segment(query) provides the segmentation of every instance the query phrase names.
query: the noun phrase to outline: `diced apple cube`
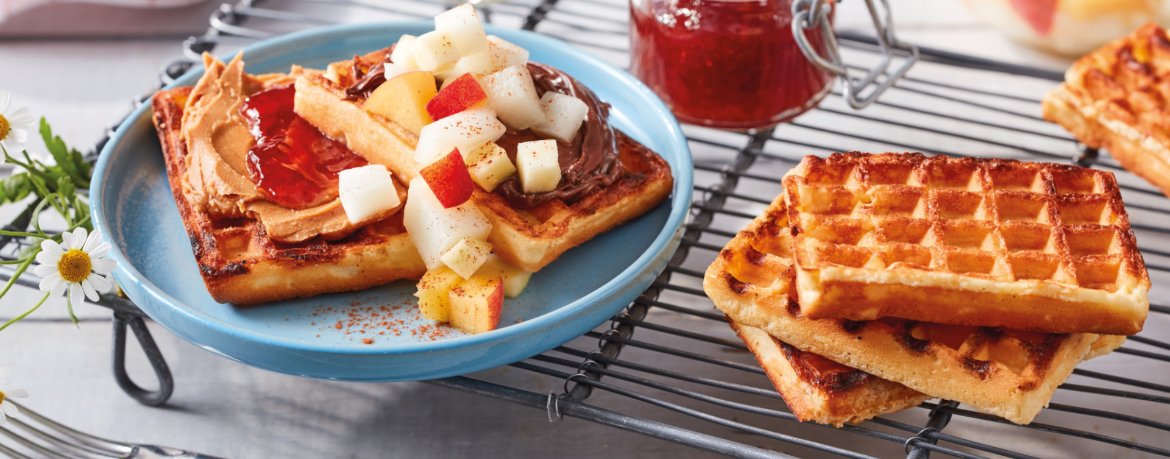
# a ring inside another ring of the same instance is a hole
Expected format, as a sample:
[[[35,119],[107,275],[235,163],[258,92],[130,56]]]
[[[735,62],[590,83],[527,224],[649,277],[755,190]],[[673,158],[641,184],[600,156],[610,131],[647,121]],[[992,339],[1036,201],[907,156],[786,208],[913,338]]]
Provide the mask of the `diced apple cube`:
[[[488,97],[475,77],[468,73],[455,79],[451,84],[447,85],[427,104],[426,108],[433,120],[439,120],[462,111],[483,105]]]
[[[552,191],[557,187],[561,178],[561,172],[559,164],[559,153],[556,141],[551,139],[523,142],[517,145],[517,167],[522,188],[527,193],[538,193]]]
[[[467,238],[460,241],[442,256],[441,261],[463,278],[469,278],[487,261],[488,257],[491,253],[492,245],[486,241]]]
[[[526,49],[495,36],[487,36],[488,50],[491,54],[492,64],[494,66],[493,71],[498,71],[508,67],[515,66],[525,67],[528,61],[529,53]]]
[[[421,164],[427,164],[456,148],[464,155],[487,142],[493,142],[498,139],[506,132],[506,128],[491,109],[484,107],[478,107],[460,112],[428,125],[421,129],[415,152],[414,159]]]
[[[410,47],[412,55],[419,69],[430,71],[442,71],[448,66],[453,66],[458,60],[460,56],[449,33],[437,30],[426,33],[414,40]]]
[[[465,56],[488,50],[488,44],[482,24],[472,4],[465,3],[459,6],[446,11],[436,16],[435,21],[436,30],[446,32],[450,34],[460,54]]]
[[[403,212],[403,223],[428,269],[435,269],[443,265],[441,257],[459,241],[466,238],[486,240],[493,226],[471,201],[452,208],[445,208],[422,177],[417,177],[409,183],[408,196]]]
[[[516,173],[516,168],[503,148],[493,142],[489,142],[468,155],[470,164],[469,173],[472,179],[486,191],[491,192],[504,180]]]
[[[410,35],[402,35],[394,47],[390,55],[391,62],[402,67],[418,69],[418,66],[413,56],[412,50],[413,44],[417,37]]]
[[[391,173],[383,166],[371,164],[366,166],[348,169],[338,172],[339,198],[343,208],[350,222],[356,224],[376,220],[391,214],[399,208],[401,204]]]
[[[514,298],[520,295],[526,287],[532,274],[512,265],[499,256],[493,253],[489,255],[487,259],[475,274],[477,276],[501,276],[503,280],[505,296],[509,298]]]
[[[545,115],[545,121],[531,128],[538,134],[548,137],[552,137],[570,144],[588,113],[588,106],[578,98],[548,90],[540,100]]]
[[[437,93],[434,81],[431,72],[421,71],[412,71],[389,79],[374,90],[362,105],[366,111],[382,116],[396,123],[412,133],[419,135],[424,127],[432,123],[431,119],[425,108],[427,104]]]
[[[454,207],[467,201],[471,196],[474,187],[472,178],[461,154],[457,149],[453,149],[450,153],[420,170],[419,175],[424,179],[431,190],[444,208]]]
[[[500,120],[513,129],[524,130],[544,121],[544,115],[537,92],[530,73],[525,66],[513,66],[484,77],[484,88],[488,96],[487,105],[495,111]]]
[[[421,315],[426,319],[442,322],[450,322],[450,305],[449,292],[465,279],[447,267],[441,266],[435,269],[428,270],[419,281],[415,295],[419,298],[419,306]]]
[[[473,334],[488,332],[497,328],[502,311],[504,296],[504,290],[501,277],[473,276],[453,288],[449,294],[451,307],[450,320],[450,325]]]

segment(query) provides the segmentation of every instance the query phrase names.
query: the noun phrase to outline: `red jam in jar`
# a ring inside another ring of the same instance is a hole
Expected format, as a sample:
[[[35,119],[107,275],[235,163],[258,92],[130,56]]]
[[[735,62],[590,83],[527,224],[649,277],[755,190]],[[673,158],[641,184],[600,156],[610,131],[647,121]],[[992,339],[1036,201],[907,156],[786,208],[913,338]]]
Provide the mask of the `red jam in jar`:
[[[741,130],[766,128],[790,119],[816,106],[832,87],[833,78],[831,74],[816,67],[807,59],[795,42],[792,31],[791,0],[631,0],[631,71],[659,95],[682,122],[719,128]],[[805,32],[811,43],[824,55],[824,41],[818,28]]]
[[[338,173],[343,170],[366,165],[364,158],[352,152],[342,143],[332,140],[294,112],[295,89],[291,86],[270,88],[252,95],[245,102],[241,110],[256,141],[249,151],[247,165],[250,178],[272,202],[287,208],[302,209],[322,204],[338,197]]]

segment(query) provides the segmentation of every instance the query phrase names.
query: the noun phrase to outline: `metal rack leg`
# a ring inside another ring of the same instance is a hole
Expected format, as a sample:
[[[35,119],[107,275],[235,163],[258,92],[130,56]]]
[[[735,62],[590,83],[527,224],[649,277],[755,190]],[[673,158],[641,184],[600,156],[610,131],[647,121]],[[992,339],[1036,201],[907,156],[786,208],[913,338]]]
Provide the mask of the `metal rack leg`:
[[[140,403],[150,406],[159,406],[163,404],[171,397],[174,387],[174,380],[165,359],[153,338],[142,317],[115,311],[113,320],[114,334],[114,344],[113,367],[115,379],[125,393]],[[159,388],[154,391],[144,389],[131,380],[126,370],[125,364],[126,344],[126,330],[127,326],[132,329],[139,343],[151,365],[159,382]]]
[[[937,438],[928,434],[932,432],[940,432],[948,423],[952,416],[951,410],[957,407],[959,403],[952,401],[944,401],[935,408],[931,410],[926,427],[920,431],[914,436],[906,440],[907,459],[929,459],[930,451],[915,445],[923,442],[933,444],[937,444]]]

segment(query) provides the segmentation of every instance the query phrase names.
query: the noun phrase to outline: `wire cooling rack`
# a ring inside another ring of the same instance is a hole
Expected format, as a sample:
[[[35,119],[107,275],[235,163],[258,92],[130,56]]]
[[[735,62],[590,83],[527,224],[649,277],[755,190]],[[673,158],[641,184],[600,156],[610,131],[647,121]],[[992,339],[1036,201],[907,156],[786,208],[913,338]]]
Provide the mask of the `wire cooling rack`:
[[[872,107],[854,112],[835,91],[816,110],[769,131],[745,134],[685,126],[695,160],[695,199],[681,248],[655,283],[612,321],[565,345],[510,366],[534,376],[526,387],[507,386],[475,376],[435,380],[434,384],[546,410],[550,421],[574,417],[730,456],[750,458],[805,457],[927,457],[932,453],[961,458],[998,457],[1118,457],[1170,456],[1170,326],[1170,307],[1156,299],[1170,278],[1170,233],[1170,202],[1153,187],[1124,170],[1105,154],[1083,148],[1063,130],[1039,119],[1039,97],[1063,77],[1059,73],[922,48],[922,61]],[[804,155],[848,151],[914,151],[952,156],[986,156],[1082,164],[1116,173],[1155,288],[1147,328],[1114,353],[1082,365],[1057,392],[1052,403],[1030,426],[1020,426],[943,400],[841,429],[796,421],[742,343],[737,340],[701,289],[702,273],[724,245],[780,192],[779,178]],[[225,54],[257,40],[305,28],[336,23],[429,18],[451,6],[437,1],[245,0],[213,13],[208,33],[184,42],[185,57],[165,65],[160,77],[164,84],[186,71],[204,50]],[[518,0],[482,7],[483,18],[496,25],[533,30],[565,40],[623,67],[628,65],[628,5],[622,0]],[[115,378],[128,394],[146,405],[163,404],[174,387],[166,363],[143,323],[145,315],[126,300],[106,295],[101,303],[115,311]],[[159,390],[143,390],[128,378],[123,366],[127,326],[134,332],[160,380]],[[847,61],[864,66],[880,60],[875,41],[866,34],[839,32]],[[621,413],[631,402],[654,405],[676,425]]]

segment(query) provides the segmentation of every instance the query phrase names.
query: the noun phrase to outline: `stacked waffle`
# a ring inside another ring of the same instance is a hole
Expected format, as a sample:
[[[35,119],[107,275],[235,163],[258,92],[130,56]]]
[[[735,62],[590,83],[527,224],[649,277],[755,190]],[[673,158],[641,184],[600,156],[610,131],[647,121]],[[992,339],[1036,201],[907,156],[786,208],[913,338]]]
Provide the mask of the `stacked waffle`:
[[[933,397],[955,400],[1023,425],[1030,422],[1080,361],[1110,352],[1142,328],[1148,308],[1149,281],[1112,174],[1078,167],[1002,160],[933,158],[918,154],[861,154],[856,152],[823,158],[807,157],[784,178],[784,193],[732,240],[706,272],[704,288],[754,354],[798,418],[839,426],[910,407]]]

